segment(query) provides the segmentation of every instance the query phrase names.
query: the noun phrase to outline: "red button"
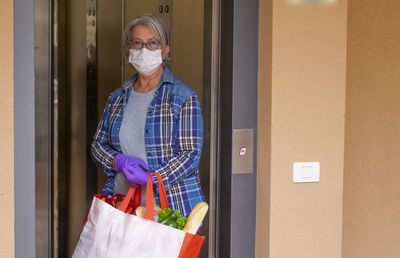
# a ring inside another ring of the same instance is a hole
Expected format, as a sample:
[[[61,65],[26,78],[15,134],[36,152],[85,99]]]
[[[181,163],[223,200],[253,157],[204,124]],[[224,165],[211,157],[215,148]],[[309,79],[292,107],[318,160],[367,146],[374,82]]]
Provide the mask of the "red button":
[[[240,150],[239,155],[242,156],[246,155],[247,149],[246,147],[242,147]]]

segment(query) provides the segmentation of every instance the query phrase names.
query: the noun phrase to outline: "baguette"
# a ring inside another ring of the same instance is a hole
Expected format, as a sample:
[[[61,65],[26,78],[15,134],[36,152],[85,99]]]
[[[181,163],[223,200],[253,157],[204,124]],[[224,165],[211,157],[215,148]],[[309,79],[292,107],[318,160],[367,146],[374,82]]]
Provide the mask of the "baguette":
[[[145,209],[147,209],[143,206],[139,206],[135,211],[135,215],[136,215],[143,218],[145,217]],[[158,219],[158,216],[162,209],[156,204],[155,203],[154,210],[154,214],[155,218],[157,217]]]
[[[156,204],[154,206],[154,215],[157,216],[158,216],[162,209]]]
[[[208,204],[204,202],[199,202],[192,210],[183,229],[182,230],[188,233],[195,234],[196,234],[198,229],[204,218],[208,210]]]
[[[138,207],[137,207],[135,211],[135,215],[136,215],[143,218],[145,217],[145,208],[144,206],[140,206]]]

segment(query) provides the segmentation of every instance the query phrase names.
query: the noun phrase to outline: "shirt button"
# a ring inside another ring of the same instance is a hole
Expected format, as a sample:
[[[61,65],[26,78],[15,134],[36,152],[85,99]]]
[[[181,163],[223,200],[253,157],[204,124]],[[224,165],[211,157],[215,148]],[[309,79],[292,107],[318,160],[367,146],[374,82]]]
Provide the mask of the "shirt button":
[[[149,134],[149,130],[147,128],[145,131],[146,134]]]
[[[152,156],[152,153],[150,152],[147,153],[148,156]]]
[[[116,128],[116,130],[119,130],[121,128]]]
[[[148,111],[148,114],[151,115],[153,114],[153,111],[149,110],[151,111]]]

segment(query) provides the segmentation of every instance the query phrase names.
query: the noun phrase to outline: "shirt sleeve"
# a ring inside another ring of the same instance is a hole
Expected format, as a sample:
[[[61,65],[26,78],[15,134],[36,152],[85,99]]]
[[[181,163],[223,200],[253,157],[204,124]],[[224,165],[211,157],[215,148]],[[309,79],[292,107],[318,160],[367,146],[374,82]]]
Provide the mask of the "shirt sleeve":
[[[92,159],[98,168],[104,171],[108,177],[115,176],[115,173],[112,169],[112,163],[115,156],[120,153],[112,147],[109,142],[109,129],[110,113],[111,107],[110,100],[111,98],[109,97],[101,119],[98,125],[93,141],[91,145],[91,155]]]
[[[158,168],[154,169],[156,173],[160,174],[161,177],[165,186],[167,192],[170,188],[173,185],[184,178],[188,177],[198,169],[201,154],[203,139],[203,124],[201,106],[197,96],[193,95],[185,101],[180,112],[180,116],[178,121],[177,140],[177,149],[178,147],[177,155],[164,163]],[[157,183],[157,178],[153,176],[154,183]]]

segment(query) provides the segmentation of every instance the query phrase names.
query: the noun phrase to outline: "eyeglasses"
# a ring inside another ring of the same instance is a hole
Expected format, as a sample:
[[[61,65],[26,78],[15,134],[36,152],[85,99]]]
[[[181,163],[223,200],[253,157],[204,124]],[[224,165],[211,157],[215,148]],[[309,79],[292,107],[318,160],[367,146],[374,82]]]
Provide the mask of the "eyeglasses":
[[[145,43],[140,40],[136,39],[132,41],[129,46],[130,49],[138,50],[142,49],[144,45],[145,45],[147,49],[153,51],[158,49],[161,43],[160,41],[156,39],[152,39]]]

